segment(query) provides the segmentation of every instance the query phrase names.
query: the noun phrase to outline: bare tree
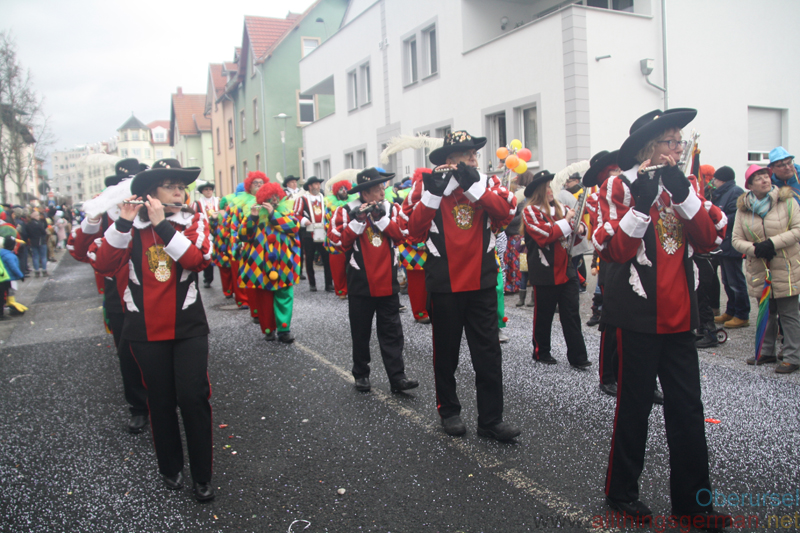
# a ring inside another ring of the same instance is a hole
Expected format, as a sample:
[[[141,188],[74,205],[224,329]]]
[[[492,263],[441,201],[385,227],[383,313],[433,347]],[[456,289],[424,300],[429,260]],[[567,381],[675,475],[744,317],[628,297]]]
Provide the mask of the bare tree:
[[[55,141],[48,125],[49,121],[43,110],[43,101],[34,90],[30,73],[24,70],[17,57],[17,47],[12,37],[7,32],[0,32],[0,196],[3,202],[12,201],[7,192],[8,181],[15,185],[18,196],[16,200],[22,202],[25,198],[25,186],[29,179],[33,179],[37,168],[36,158],[44,159],[45,152]]]

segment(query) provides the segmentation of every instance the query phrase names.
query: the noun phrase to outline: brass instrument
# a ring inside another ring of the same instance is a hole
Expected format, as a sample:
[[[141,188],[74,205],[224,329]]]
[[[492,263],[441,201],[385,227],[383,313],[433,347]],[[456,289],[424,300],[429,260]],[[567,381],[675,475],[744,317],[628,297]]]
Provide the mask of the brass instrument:
[[[700,134],[695,131],[697,130],[692,130],[691,136],[686,145],[680,159],[677,164],[687,177],[690,172],[693,159],[693,152]],[[668,165],[666,164],[660,164],[642,168],[638,170],[639,173],[643,173],[664,168]]]

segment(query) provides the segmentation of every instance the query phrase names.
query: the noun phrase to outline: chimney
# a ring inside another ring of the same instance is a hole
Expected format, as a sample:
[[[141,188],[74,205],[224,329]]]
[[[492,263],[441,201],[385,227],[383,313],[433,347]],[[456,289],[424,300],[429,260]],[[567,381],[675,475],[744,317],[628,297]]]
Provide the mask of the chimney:
[[[182,97],[183,95],[182,91],[182,87],[177,87],[177,96]]]

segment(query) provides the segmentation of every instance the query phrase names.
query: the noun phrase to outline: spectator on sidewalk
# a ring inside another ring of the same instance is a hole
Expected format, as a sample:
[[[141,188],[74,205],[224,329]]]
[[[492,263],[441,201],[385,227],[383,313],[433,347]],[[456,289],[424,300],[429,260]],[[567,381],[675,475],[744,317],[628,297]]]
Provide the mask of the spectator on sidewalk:
[[[47,276],[47,240],[48,238],[47,227],[40,212],[35,209],[31,214],[30,219],[23,227],[32,258],[35,277],[42,275]]]

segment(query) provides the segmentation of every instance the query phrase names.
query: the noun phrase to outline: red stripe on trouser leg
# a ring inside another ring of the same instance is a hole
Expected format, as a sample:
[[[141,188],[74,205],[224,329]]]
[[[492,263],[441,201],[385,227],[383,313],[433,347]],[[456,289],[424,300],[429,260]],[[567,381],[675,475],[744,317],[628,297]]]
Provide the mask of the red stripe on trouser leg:
[[[274,295],[273,291],[262,289],[250,289],[251,305],[251,309],[256,305],[258,313],[257,314],[262,333],[266,333],[268,329],[271,333],[277,329],[274,310]]]
[[[243,306],[248,305],[248,300],[244,288],[240,286],[239,265],[239,261],[235,260],[231,260],[231,270],[233,278],[233,288],[236,302],[239,307]]]
[[[233,285],[233,276],[230,267],[219,267],[222,289],[225,296],[228,296],[232,295],[234,290]]]
[[[243,289],[247,297],[249,304],[249,308],[250,314],[252,318],[257,318],[259,313],[258,300],[256,293],[259,289],[247,288]]]
[[[623,356],[622,333],[621,327],[616,329],[617,343],[618,373],[617,380],[617,397],[612,435],[611,447],[607,472],[605,492],[608,496],[611,482],[614,448],[616,436],[617,423],[619,415],[619,410],[620,404],[619,399],[623,384],[622,379]]]
[[[422,270],[406,270],[408,284],[407,286],[410,303],[412,308],[413,316],[417,320],[428,316],[426,309],[428,295],[425,284],[425,272]]]
[[[347,295],[346,269],[347,255],[343,253],[339,254],[329,254],[329,263],[335,291],[335,294],[340,295]]]

